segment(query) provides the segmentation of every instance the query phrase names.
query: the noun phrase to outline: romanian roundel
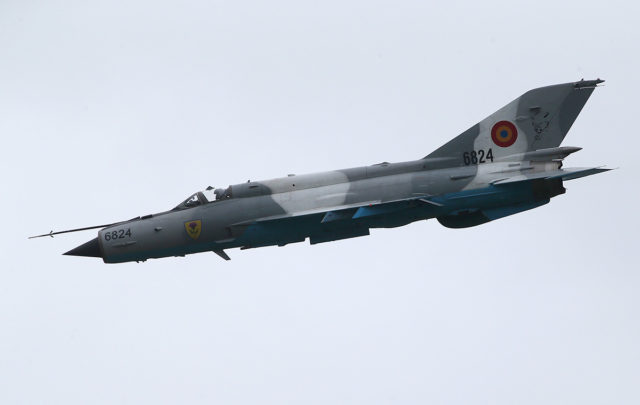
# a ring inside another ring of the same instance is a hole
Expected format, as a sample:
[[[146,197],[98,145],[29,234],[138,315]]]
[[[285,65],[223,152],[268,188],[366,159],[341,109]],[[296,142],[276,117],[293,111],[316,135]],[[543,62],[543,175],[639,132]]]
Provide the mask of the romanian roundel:
[[[497,146],[502,147],[508,147],[515,143],[518,133],[516,128],[514,124],[508,121],[499,121],[492,127],[491,132],[491,137],[493,141]]]

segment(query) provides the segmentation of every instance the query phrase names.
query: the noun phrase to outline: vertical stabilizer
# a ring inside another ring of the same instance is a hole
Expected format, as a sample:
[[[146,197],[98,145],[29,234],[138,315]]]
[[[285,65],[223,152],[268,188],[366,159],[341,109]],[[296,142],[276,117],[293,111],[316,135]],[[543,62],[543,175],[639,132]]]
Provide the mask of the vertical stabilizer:
[[[549,86],[530,90],[464,132],[427,156],[427,158],[457,158],[466,152],[491,150],[494,158],[515,154],[556,147],[560,145],[569,130],[596,86],[604,80],[597,79]],[[463,159],[454,159],[462,165],[464,164]]]

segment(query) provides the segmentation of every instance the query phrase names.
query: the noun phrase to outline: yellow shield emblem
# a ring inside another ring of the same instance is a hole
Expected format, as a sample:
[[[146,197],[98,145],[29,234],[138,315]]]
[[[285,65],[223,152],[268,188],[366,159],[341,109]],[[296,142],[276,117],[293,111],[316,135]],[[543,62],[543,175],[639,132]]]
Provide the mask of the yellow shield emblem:
[[[193,239],[196,240],[200,235],[202,226],[201,221],[202,220],[192,220],[194,221],[189,221],[184,224],[188,235]]]

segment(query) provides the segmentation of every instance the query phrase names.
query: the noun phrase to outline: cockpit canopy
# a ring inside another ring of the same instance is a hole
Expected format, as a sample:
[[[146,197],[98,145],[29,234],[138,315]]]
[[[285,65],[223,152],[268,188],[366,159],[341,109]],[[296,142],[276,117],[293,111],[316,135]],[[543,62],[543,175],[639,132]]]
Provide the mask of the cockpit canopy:
[[[226,189],[218,188],[220,189],[215,189],[209,185],[206,190],[194,193],[181,203],[173,209],[173,211],[196,207],[202,205],[222,200],[231,198],[231,185]]]

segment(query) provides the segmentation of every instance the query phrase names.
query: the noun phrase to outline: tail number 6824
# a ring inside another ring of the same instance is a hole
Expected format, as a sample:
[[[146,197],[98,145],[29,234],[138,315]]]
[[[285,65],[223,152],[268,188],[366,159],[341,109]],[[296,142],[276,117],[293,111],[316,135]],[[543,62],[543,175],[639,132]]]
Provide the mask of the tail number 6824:
[[[481,149],[476,151],[468,151],[463,153],[463,161],[465,165],[475,165],[488,162],[493,162],[493,156],[492,149],[485,150]]]

